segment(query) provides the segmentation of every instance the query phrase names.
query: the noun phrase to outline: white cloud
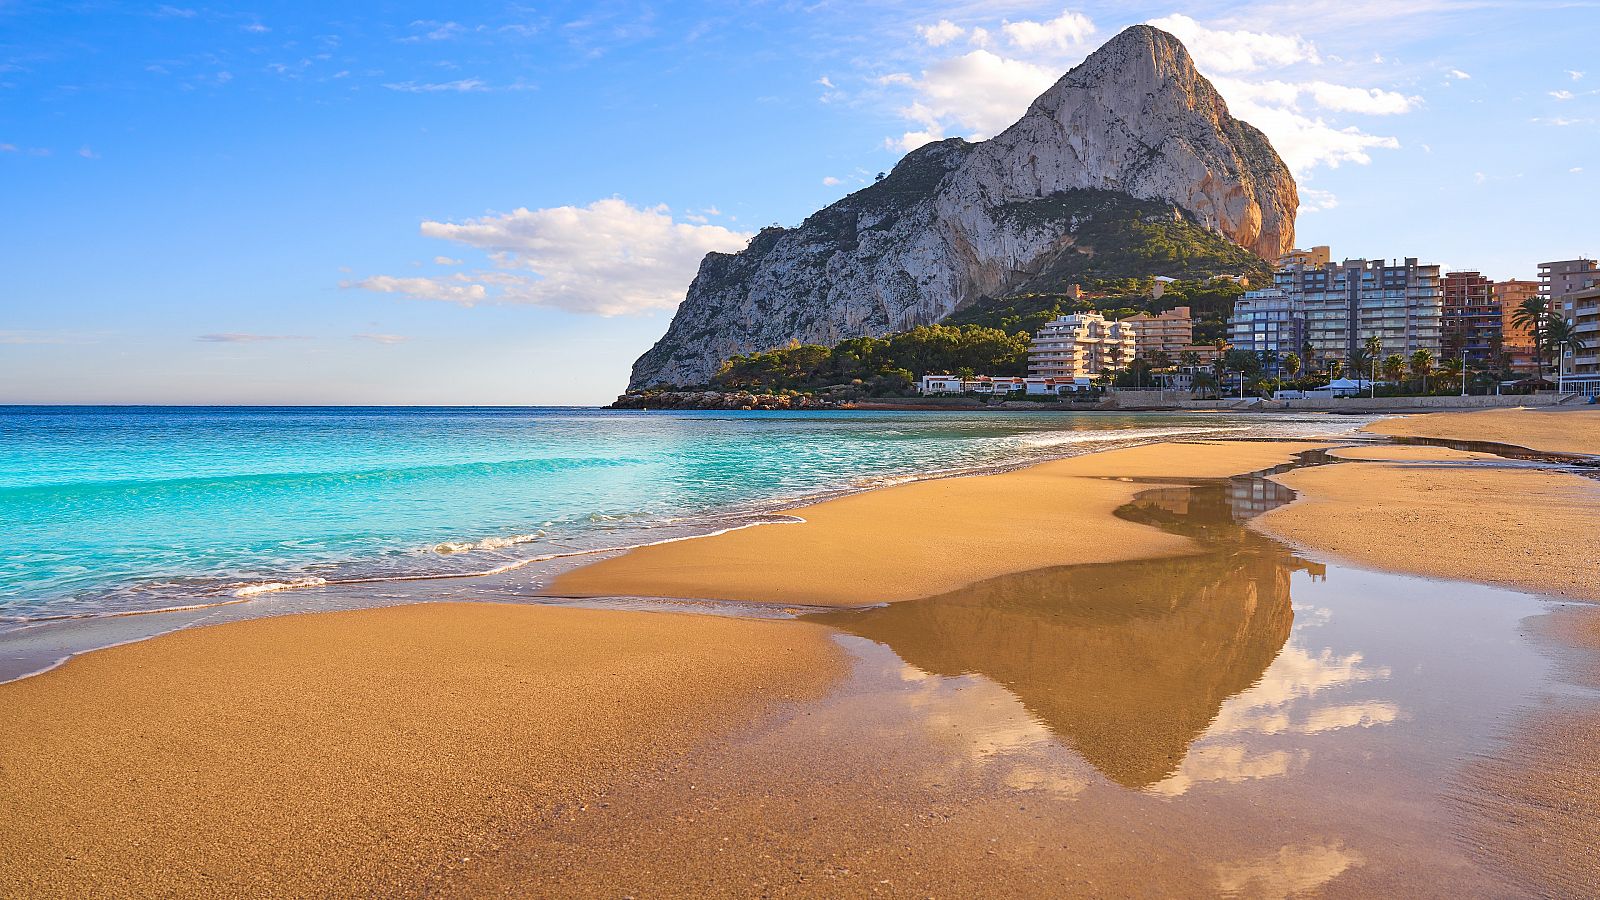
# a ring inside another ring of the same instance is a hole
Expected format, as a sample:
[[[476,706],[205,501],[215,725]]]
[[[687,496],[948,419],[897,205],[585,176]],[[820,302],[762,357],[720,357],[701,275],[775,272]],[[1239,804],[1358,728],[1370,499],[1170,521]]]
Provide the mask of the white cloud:
[[[1567,70],[1566,73],[1573,81],[1579,81],[1583,79],[1586,72],[1574,70]]]
[[[480,302],[549,306],[577,313],[612,316],[675,308],[707,252],[733,252],[743,247],[751,237],[717,225],[676,222],[666,206],[638,208],[617,197],[578,207],[568,206],[535,210],[522,209],[458,223],[424,221],[421,230],[423,236],[458,242],[485,252],[495,268],[468,273],[456,273],[446,278],[402,278],[378,276],[342,285],[470,306]],[[701,211],[715,215],[715,208]]]
[[[1043,22],[1033,21],[1003,22],[1000,29],[1010,44],[1025,51],[1033,51],[1051,49],[1060,51],[1071,49],[1083,43],[1095,33],[1095,24],[1087,17],[1069,10],[1052,20]]]
[[[267,33],[271,31],[269,27],[257,22],[243,26],[243,30],[250,33]]]
[[[1214,82],[1227,101],[1233,114],[1263,131],[1290,169],[1299,176],[1320,166],[1337,167],[1346,163],[1371,164],[1370,151],[1376,149],[1397,149],[1400,145],[1395,138],[1366,133],[1355,126],[1338,127],[1319,117],[1308,116],[1295,107],[1293,98],[1299,97],[1299,87],[1281,82],[1253,83],[1218,77]]]
[[[197,341],[219,343],[247,343],[304,340],[310,339],[304,336],[291,335],[257,334],[253,333],[228,332],[199,335],[196,339]]]
[[[1570,174],[1580,174],[1584,172],[1584,167],[1573,167],[1568,170]]]
[[[841,179],[833,176],[827,176],[822,179],[822,184],[825,186],[836,186],[842,183]]]
[[[382,84],[387,89],[401,92],[414,93],[458,92],[462,93],[488,91],[489,85],[479,78],[467,78],[447,82],[425,83],[410,81]]]
[[[438,255],[432,259],[435,264],[446,266],[453,266],[460,265],[463,260],[442,255]]]
[[[989,46],[991,42],[991,35],[988,29],[980,27],[974,27],[969,34],[968,39],[969,44],[975,47],[984,48]]]
[[[1304,86],[1318,105],[1329,110],[1379,115],[1391,115],[1409,112],[1421,104],[1421,98],[1375,88],[1363,88],[1339,85],[1321,81],[1316,81]]]
[[[367,341],[383,345],[394,345],[407,342],[410,338],[402,335],[378,333],[364,333],[351,336],[355,339]]]
[[[1446,71],[1446,75],[1452,79],[1461,80],[1469,80],[1473,77],[1468,73],[1459,69],[1450,69]]]
[[[1568,101],[1574,99],[1576,95],[1572,91],[1566,90],[1558,90],[1549,92],[1550,96],[1560,101]]]
[[[1181,14],[1175,14],[1166,17],[1150,20],[1148,24],[1171,33],[1183,42],[1200,68],[1220,72],[1250,72],[1269,67],[1279,67],[1302,63],[1319,63],[1320,59],[1314,44],[1298,35],[1260,33],[1242,30],[1228,31],[1205,27],[1192,18]]]
[[[828,76],[824,76],[816,80],[816,83],[830,89],[836,88],[834,84]]]
[[[87,159],[96,159],[100,156],[88,146],[84,144],[76,153],[81,157]]]
[[[923,72],[920,80],[906,76],[888,76],[886,83],[906,84],[917,92],[917,99],[901,110],[902,115],[922,126],[887,142],[888,146],[908,151],[929,142],[942,139],[950,129],[957,130],[975,139],[983,139],[1003,129],[1021,116],[1031,102],[1060,76],[1054,69],[1024,61],[1000,56],[988,50],[978,49],[957,57],[939,61]]]
[[[1305,213],[1333,209],[1338,206],[1338,197],[1330,192],[1311,188],[1301,185],[1298,189],[1300,201],[1299,213]]]
[[[341,281],[340,286],[344,288],[355,288],[384,293],[397,293],[421,299],[455,303],[469,307],[485,301],[489,297],[486,288],[480,284],[463,282],[464,276],[455,276],[451,278],[417,277],[399,277],[380,275],[356,281]]]
[[[928,45],[936,47],[945,45],[959,38],[965,33],[964,29],[948,20],[941,20],[933,25],[923,26],[917,26],[916,31]]]

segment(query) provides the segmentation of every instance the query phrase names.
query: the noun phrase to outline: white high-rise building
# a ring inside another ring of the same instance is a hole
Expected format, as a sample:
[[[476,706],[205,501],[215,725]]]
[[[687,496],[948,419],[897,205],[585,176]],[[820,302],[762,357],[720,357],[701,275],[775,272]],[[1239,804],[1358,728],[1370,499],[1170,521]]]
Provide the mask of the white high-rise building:
[[[1033,339],[1029,352],[1029,369],[1031,375],[1049,378],[1068,378],[1093,376],[1105,370],[1119,370],[1127,368],[1133,361],[1137,348],[1134,328],[1129,324],[1107,320],[1101,314],[1092,312],[1065,315],[1041,327]]]

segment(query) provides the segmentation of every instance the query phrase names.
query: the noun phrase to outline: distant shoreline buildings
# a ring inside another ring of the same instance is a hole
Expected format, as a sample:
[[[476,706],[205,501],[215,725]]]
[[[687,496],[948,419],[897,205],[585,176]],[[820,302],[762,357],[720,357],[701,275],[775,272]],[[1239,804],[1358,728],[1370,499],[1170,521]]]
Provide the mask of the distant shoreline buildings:
[[[1417,258],[1333,260],[1329,246],[1290,251],[1280,259],[1270,287],[1247,291],[1235,303],[1227,321],[1227,343],[1196,347],[1190,306],[1112,320],[1093,310],[1062,315],[1040,327],[1029,344],[1027,377],[924,375],[917,386],[923,394],[1055,394],[1093,390],[1098,376],[1130,370],[1137,359],[1159,370],[1154,381],[1173,389],[1183,389],[1225,349],[1256,354],[1266,375],[1344,373],[1362,377],[1397,355],[1409,366],[1416,353],[1426,352],[1438,366],[1459,360],[1462,368],[1527,376],[1546,372],[1562,380],[1562,388],[1593,395],[1600,392],[1600,264],[1587,258],[1541,263],[1537,280],[1492,281],[1477,270],[1441,271],[1441,266],[1421,263]],[[1519,310],[1531,298],[1538,298],[1550,316],[1565,322],[1579,343],[1555,349],[1553,366],[1545,367],[1551,348],[1541,351]],[[1158,279],[1151,299],[1159,298],[1168,279]],[[1291,354],[1300,360],[1292,369],[1283,365]],[[1379,352],[1367,355],[1374,340]]]

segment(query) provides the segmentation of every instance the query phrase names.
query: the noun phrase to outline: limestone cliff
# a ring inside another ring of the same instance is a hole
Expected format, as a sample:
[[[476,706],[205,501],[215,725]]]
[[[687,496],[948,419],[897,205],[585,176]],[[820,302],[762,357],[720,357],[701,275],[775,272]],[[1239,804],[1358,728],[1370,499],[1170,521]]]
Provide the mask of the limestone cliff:
[[[943,140],[909,153],[886,178],[814,214],[796,229],[766,228],[741,253],[707,255],[664,337],[635,363],[630,386],[703,384],[729,356],[799,342],[831,344],[848,337],[883,334],[937,321],[985,297],[1003,296],[1111,248],[1091,246],[1081,240],[1087,222],[1129,211],[1104,199],[1107,191],[1136,204],[1145,220],[1167,218],[1200,233],[1214,232],[1268,260],[1292,246],[1298,197],[1294,179],[1262,133],[1234,117],[1175,37],[1149,26],[1135,26],[1119,34],[1041,95],[1019,121],[986,143]],[[1109,275],[1180,275],[1173,264],[1154,271],[1105,273]]]

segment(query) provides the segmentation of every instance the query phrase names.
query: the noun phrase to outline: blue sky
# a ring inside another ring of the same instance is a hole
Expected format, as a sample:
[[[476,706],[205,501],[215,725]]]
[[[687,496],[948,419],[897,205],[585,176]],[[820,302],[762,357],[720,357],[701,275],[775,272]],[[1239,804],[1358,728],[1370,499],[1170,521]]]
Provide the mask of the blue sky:
[[[1597,2],[1458,0],[1272,0],[1238,3],[633,3],[137,4],[0,2],[0,402],[581,404],[606,402],[624,386],[628,365],[660,335],[704,251],[736,248],[758,227],[790,223],[867,182],[917,142],[949,134],[980,138],[1004,128],[1044,86],[1126,25],[1152,20],[1182,37],[1239,116],[1263,128],[1296,171],[1305,201],[1298,243],[1332,245],[1336,256],[1409,256],[1501,277],[1532,277],[1539,261],[1600,253],[1600,68]]]

